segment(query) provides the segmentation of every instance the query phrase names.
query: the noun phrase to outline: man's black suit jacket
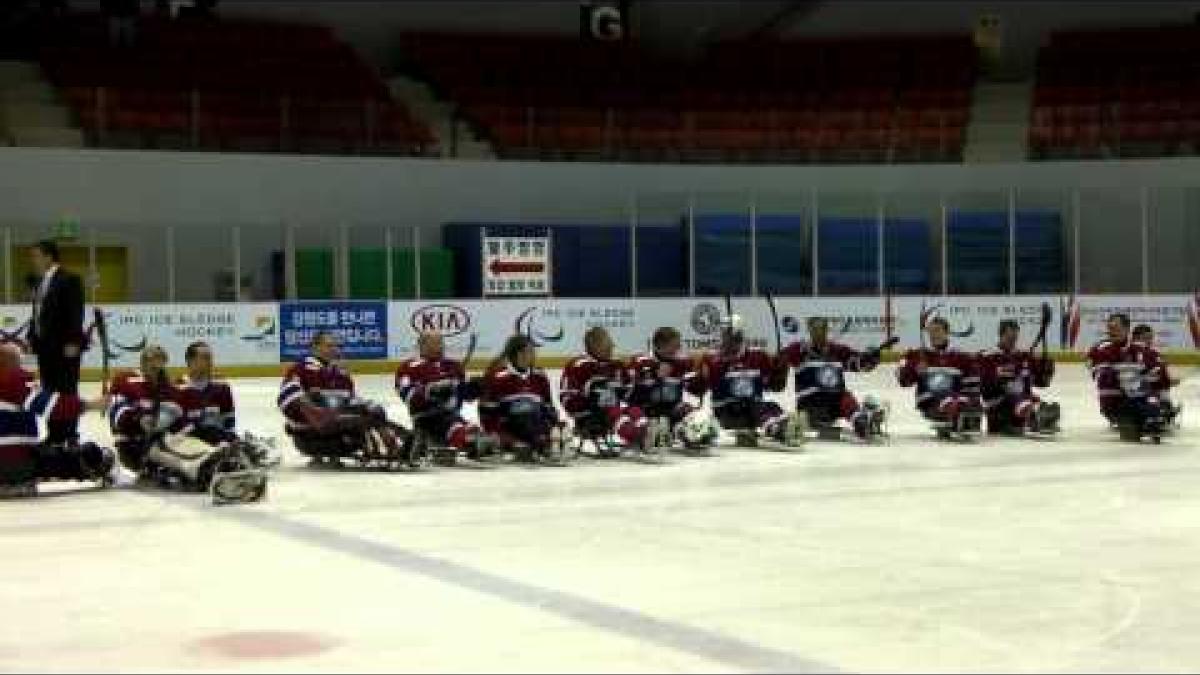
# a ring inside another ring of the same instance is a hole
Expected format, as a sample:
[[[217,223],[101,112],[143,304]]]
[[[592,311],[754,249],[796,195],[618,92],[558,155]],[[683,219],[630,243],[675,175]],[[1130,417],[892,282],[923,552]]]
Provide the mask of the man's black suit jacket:
[[[46,356],[62,358],[64,347],[69,344],[77,345],[82,349],[83,338],[84,292],[80,277],[60,267],[56,271],[42,300],[40,312],[36,311],[38,301],[35,289],[34,305],[36,319],[30,326],[30,346],[39,357]]]

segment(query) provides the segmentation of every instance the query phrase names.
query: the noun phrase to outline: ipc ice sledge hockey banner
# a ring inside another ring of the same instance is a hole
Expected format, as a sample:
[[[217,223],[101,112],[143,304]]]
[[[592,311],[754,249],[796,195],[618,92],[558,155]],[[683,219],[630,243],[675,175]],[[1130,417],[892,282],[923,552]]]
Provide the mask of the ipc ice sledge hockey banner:
[[[109,332],[110,364],[117,368],[137,368],[141,351],[149,344],[158,344],[167,351],[170,366],[183,366],[186,347],[192,342],[203,341],[209,343],[215,351],[218,365],[253,365],[277,362],[279,350],[278,306],[274,303],[178,303],[174,304],[130,304],[102,306]],[[10,341],[24,337],[31,311],[29,306],[0,306],[0,341]],[[98,367],[102,364],[98,342],[83,357],[83,367]],[[91,305],[85,309],[85,328],[92,323],[93,311]]]
[[[317,332],[324,331],[332,333],[339,339],[343,356],[348,359],[385,359],[388,355],[388,303],[384,302],[289,302],[278,305],[282,335],[279,345],[279,358],[284,361],[295,361],[309,353],[312,338]]]

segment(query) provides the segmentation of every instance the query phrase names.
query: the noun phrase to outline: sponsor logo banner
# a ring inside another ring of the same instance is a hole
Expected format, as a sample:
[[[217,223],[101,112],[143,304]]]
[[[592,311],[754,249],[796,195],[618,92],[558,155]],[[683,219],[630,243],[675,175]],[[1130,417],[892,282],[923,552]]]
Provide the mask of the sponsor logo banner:
[[[1085,296],[1077,298],[1063,298],[1064,306],[1070,306],[1066,329],[1062,331],[1065,339],[1063,348],[1086,352],[1090,346],[1105,338],[1107,318],[1113,313],[1123,313],[1130,317],[1132,326],[1143,324],[1150,326],[1154,332],[1156,348],[1169,350],[1192,349],[1200,348],[1200,317],[1197,313],[1197,298],[1185,295],[1171,296],[1115,296]]]
[[[536,341],[540,356],[561,358],[581,354],[584,332],[593,325],[608,328],[622,356],[647,350],[653,330],[666,325],[680,330],[685,351],[695,352],[716,347],[719,341],[719,322],[725,310],[722,298],[571,299],[499,298],[495,299],[433,302],[333,302],[104,305],[110,333],[110,361],[116,367],[134,367],[145,344],[156,343],[167,349],[172,365],[182,365],[186,345],[200,339],[213,345],[219,365],[263,365],[293,360],[306,353],[313,333],[329,329],[341,338],[346,359],[408,358],[414,354],[417,334],[430,330],[444,336],[448,355],[462,357],[472,334],[477,336],[477,358],[495,355],[509,336],[520,332]],[[1168,350],[1200,349],[1200,296],[1182,294],[1154,296],[1021,296],[853,298],[777,297],[778,331],[784,345],[807,338],[807,321],[816,315],[829,320],[831,338],[861,349],[874,347],[892,335],[900,337],[899,350],[921,345],[921,317],[943,316],[950,324],[954,344],[967,351],[994,347],[1000,320],[1015,319],[1022,327],[1022,344],[1029,345],[1040,326],[1043,303],[1049,303],[1053,313],[1046,337],[1051,349],[1084,352],[1103,337],[1105,320],[1112,312],[1127,312],[1134,324],[1145,323],[1154,328],[1157,347]],[[749,344],[775,350],[775,332],[766,302],[759,296],[732,299],[733,311],[741,316]],[[0,343],[23,341],[31,310],[25,305],[0,306]],[[84,356],[84,367],[98,367],[101,360],[97,345]]]
[[[279,358],[285,361],[293,361],[309,353],[312,340],[315,334],[322,331],[333,333],[339,340],[343,357],[347,359],[383,359],[388,357],[388,302],[285,302],[279,306],[279,312],[282,336],[279,346]]]

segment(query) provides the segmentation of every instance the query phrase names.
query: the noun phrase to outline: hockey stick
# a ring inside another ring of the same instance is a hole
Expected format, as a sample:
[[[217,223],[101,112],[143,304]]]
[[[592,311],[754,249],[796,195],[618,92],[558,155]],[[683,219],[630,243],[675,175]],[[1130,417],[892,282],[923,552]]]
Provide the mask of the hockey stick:
[[[933,311],[933,308],[927,308],[925,299],[923,297],[920,311],[918,329],[919,327],[920,349],[921,347],[920,357],[920,361],[923,366],[927,363],[926,350],[927,352],[926,329],[928,320]]]
[[[927,308],[925,300],[922,299],[918,325],[920,341],[920,346],[922,350],[926,350],[926,337],[925,332],[927,323],[931,310]]]
[[[1053,310],[1049,303],[1044,302],[1041,307],[1042,311],[1041,324],[1038,333],[1030,347],[1030,352],[1035,352],[1040,344],[1042,351],[1042,360],[1048,359],[1048,343],[1046,339],[1047,330],[1052,318]]]
[[[100,307],[93,307],[93,329],[98,339],[101,350],[101,395],[107,397],[109,393],[110,361],[110,355],[108,334],[106,320]]]
[[[773,295],[769,292],[765,294],[765,299],[769,309],[773,325],[776,348],[777,355],[782,353],[782,342],[777,307]]]
[[[895,330],[895,323],[893,315],[893,298],[890,294],[885,297],[883,322],[887,339],[889,340],[894,336]]]
[[[470,336],[466,352],[462,362],[464,372],[470,368],[469,364],[475,352],[477,345],[478,337],[478,333],[472,333]]]

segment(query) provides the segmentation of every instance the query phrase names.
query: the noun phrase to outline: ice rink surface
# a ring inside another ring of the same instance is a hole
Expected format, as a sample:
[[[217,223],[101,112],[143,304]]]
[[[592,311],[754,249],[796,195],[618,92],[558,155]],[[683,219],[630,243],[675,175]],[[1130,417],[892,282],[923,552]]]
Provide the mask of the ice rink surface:
[[[51,486],[36,500],[0,502],[3,551],[0,574],[6,628],[0,632],[0,671],[669,671],[1184,672],[1200,668],[1200,483],[1195,380],[1181,388],[1185,431],[1158,446],[1121,444],[1102,424],[1081,366],[1067,364],[1048,395],[1063,402],[1065,434],[1053,441],[987,439],[975,445],[940,444],[911,410],[911,392],[894,388],[892,366],[850,381],[857,391],[877,391],[892,404],[891,443],[876,447],[814,440],[800,453],[724,448],[714,458],[671,457],[665,466],[583,459],[569,468],[434,469],[419,475],[316,471],[290,449],[274,406],[277,379],[235,382],[241,427],[279,437],[287,458],[272,480],[268,502],[251,506],[213,507],[201,496],[146,490],[80,490],[78,485]],[[402,415],[387,376],[359,377],[360,389]],[[102,417],[90,415],[86,429],[107,441]]]

